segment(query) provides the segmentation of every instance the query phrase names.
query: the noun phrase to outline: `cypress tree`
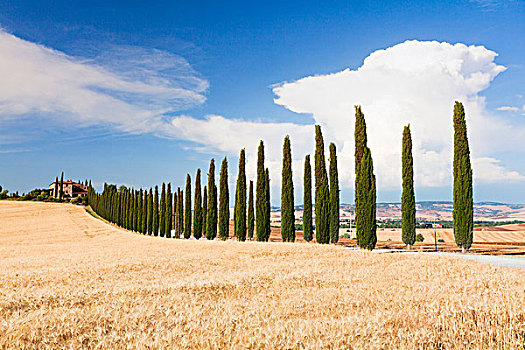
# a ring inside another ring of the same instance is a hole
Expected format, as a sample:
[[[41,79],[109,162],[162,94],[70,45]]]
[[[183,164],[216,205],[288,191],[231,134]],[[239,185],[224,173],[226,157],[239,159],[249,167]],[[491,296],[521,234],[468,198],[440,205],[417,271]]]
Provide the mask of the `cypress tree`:
[[[255,220],[254,209],[254,200],[253,185],[253,181],[250,180],[249,188],[248,207],[247,229],[247,235],[250,240],[253,239],[254,227]]]
[[[64,173],[62,171],[61,176],[60,182],[59,199],[62,200],[63,198],[63,177]]]
[[[179,204],[179,230],[178,234],[179,238],[182,234],[183,236],[184,226],[184,190],[180,190],[180,192],[178,196]]]
[[[135,194],[134,213],[134,231],[137,232],[139,231],[140,221],[139,223],[140,218],[140,214],[139,211],[140,207],[139,196],[139,191],[137,190],[135,190]]]
[[[219,206],[219,236],[222,240],[226,240],[229,236],[229,201],[228,178],[228,169],[227,158],[225,157],[222,162],[220,174],[220,183]]]
[[[462,103],[456,101],[454,107],[453,126],[454,124],[454,147],[453,170],[454,181],[453,190],[453,222],[455,242],[464,252],[471,247],[473,239],[473,192],[472,171],[465,116],[465,112]]]
[[[202,235],[206,237],[207,218],[208,206],[207,202],[208,202],[207,190],[207,186],[204,186],[203,192],[202,207]]]
[[[172,225],[171,229],[173,229],[173,237],[171,238],[178,238],[178,230],[177,232],[178,224],[178,189],[177,192],[174,188],[173,199],[173,208],[172,221]]]
[[[270,237],[271,231],[270,221],[271,213],[270,191],[270,179],[269,170],[270,169],[266,168],[265,175],[265,203],[266,211],[264,219],[265,219],[265,241],[268,241]]]
[[[208,208],[206,224],[206,237],[208,240],[212,240],[216,238],[217,232],[217,189],[215,183],[215,170],[214,159],[211,159],[210,164],[208,175]]]
[[[148,211],[147,218],[147,233],[150,235],[154,234],[153,233],[153,206],[154,208],[153,197],[152,188],[150,188],[148,196],[148,200],[147,211]]]
[[[401,200],[402,222],[402,240],[409,248],[415,243],[416,235],[416,213],[414,187],[413,172],[412,140],[411,137],[410,124],[404,127],[402,143],[402,195]]]
[[[165,222],[166,202],[166,187],[164,182],[163,181],[162,187],[160,200],[159,219],[159,226],[160,236],[163,237],[165,236]]]
[[[355,181],[355,216],[357,243],[360,248],[370,250],[374,249],[377,241],[376,228],[376,180],[373,171],[373,164],[370,150],[367,146],[366,123],[360,106],[356,106],[355,143],[356,178]]]
[[[281,199],[281,235],[283,242],[295,242],[295,227],[294,204],[294,192],[292,172],[292,167],[291,148],[289,135],[284,138],[283,153],[282,180]]]
[[[324,151],[324,143],[320,125],[316,125],[315,128],[316,133],[315,138],[316,142],[315,159],[315,219],[316,241],[319,243],[326,244],[330,242],[329,227],[329,188]]]
[[[53,191],[53,197],[58,198],[59,196],[59,187],[58,176],[56,176],[55,185]]]
[[[311,180],[312,176],[311,174],[310,155],[305,155],[304,172],[304,193],[303,216],[303,237],[305,241],[310,242],[313,238],[312,215],[312,199]]]
[[[234,232],[237,240],[242,241],[246,241],[246,185],[245,162],[245,149],[240,150],[239,166],[235,198],[234,221]]]
[[[258,152],[257,172],[256,187],[256,202],[255,206],[256,214],[256,227],[257,241],[265,241],[266,233],[265,223],[266,209],[266,188],[265,190],[266,182],[266,177],[264,163],[264,144],[262,140],[261,140],[259,145]]]
[[[200,239],[202,235],[202,208],[201,185],[201,171],[199,168],[197,171],[195,183],[194,209],[193,213],[194,215],[193,234],[196,239]]]
[[[340,227],[339,214],[340,201],[339,194],[339,184],[338,177],[337,160],[336,147],[334,143],[331,143],[329,147],[330,155],[330,168],[329,166],[330,188],[329,190],[330,194],[330,243],[337,243],[339,238],[339,225]]]
[[[146,221],[146,217],[147,213],[145,208],[146,204],[146,200],[143,189],[141,189],[140,192],[140,223],[139,232],[143,234],[145,233]]]
[[[156,184],[154,194],[153,215],[153,231],[152,231],[154,236],[158,236],[159,232],[159,202],[158,187]]]
[[[172,198],[171,183],[168,183],[167,188],[166,201],[165,222],[165,235],[167,238],[171,238],[172,216],[173,209]]]
[[[187,174],[186,185],[185,209],[184,230],[184,238],[188,240],[191,236],[191,220],[192,222],[191,216],[192,212],[191,197],[191,178],[189,174]]]

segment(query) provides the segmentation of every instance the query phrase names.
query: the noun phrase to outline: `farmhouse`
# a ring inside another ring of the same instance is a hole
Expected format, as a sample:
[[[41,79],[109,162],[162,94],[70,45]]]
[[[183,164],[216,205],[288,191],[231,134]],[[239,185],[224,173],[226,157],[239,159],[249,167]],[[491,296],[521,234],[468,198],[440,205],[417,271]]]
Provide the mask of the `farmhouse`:
[[[68,180],[63,182],[63,197],[66,198],[83,197],[87,195],[87,186],[80,183],[75,182]],[[54,182],[49,185],[49,195],[57,198],[59,197],[60,185],[60,181]]]

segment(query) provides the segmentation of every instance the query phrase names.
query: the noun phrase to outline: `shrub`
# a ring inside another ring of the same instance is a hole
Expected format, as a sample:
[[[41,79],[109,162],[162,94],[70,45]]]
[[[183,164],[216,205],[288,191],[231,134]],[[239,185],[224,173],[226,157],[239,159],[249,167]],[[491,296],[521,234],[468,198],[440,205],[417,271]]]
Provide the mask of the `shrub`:
[[[423,242],[424,240],[424,238],[422,234],[420,233],[416,235],[416,242]]]

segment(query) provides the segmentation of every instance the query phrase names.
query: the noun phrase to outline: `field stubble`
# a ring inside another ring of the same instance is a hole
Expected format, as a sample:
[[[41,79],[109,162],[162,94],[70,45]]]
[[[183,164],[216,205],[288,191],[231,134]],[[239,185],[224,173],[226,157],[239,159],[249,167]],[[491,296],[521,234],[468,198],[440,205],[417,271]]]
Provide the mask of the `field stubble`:
[[[416,255],[374,254],[332,246],[309,244],[187,241],[149,237],[131,233],[106,224],[84,212],[84,208],[61,204],[0,202],[0,348],[40,348],[216,348],[286,348],[291,349],[314,348],[520,348],[525,346],[525,272],[499,268],[457,258]]]

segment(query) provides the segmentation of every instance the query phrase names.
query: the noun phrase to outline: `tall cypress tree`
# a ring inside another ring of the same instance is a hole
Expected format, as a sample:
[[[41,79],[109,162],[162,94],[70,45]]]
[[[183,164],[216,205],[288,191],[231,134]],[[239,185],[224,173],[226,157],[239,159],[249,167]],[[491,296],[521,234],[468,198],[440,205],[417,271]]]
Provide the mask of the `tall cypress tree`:
[[[169,238],[171,237],[172,217],[173,206],[172,203],[172,198],[171,183],[168,183],[167,187],[166,200],[165,221],[165,236]]]
[[[465,112],[462,103],[456,101],[454,107],[453,126],[454,124],[454,147],[453,170],[454,181],[453,192],[453,222],[455,242],[464,252],[471,247],[473,239],[473,192],[472,171],[465,116]]]
[[[222,162],[220,174],[220,183],[219,206],[219,236],[223,241],[229,237],[229,201],[228,178],[228,167],[227,158],[225,157]]]
[[[166,203],[166,187],[164,181],[162,185],[162,186],[160,202],[160,208],[159,213],[160,217],[159,220],[159,224],[160,236],[163,237],[165,236],[165,227],[166,229],[165,223]]]
[[[171,228],[173,232],[172,238],[178,238],[178,230],[177,232],[178,224],[178,191],[174,190],[176,189],[174,187],[173,194],[173,207],[172,220],[172,224]]]
[[[315,159],[315,220],[316,242],[326,244],[330,242],[329,228],[329,188],[324,151],[324,143],[320,125],[316,125],[315,128],[316,133],[315,138],[316,142]]]
[[[334,143],[331,143],[329,147],[330,155],[330,168],[329,166],[330,188],[329,190],[330,194],[330,243],[337,243],[339,238],[339,228],[340,224],[339,217],[339,208],[340,204],[339,191],[339,184],[338,177],[337,160],[336,147]]]
[[[308,242],[312,240],[313,238],[312,213],[312,200],[311,179],[312,177],[311,172],[310,155],[305,155],[304,172],[304,193],[303,216],[303,236],[304,240]]]
[[[265,230],[265,237],[264,241],[268,241],[270,237],[271,233],[271,228],[270,224],[271,212],[270,191],[270,179],[269,170],[270,169],[266,168],[265,173],[265,204],[266,210],[264,220],[265,218],[265,224],[264,222]]]
[[[235,197],[234,220],[234,229],[235,237],[240,241],[246,241],[246,185],[245,162],[245,149],[240,150],[239,167],[237,180]]]
[[[266,177],[264,163],[264,144],[262,140],[261,140],[259,145],[258,152],[257,172],[256,187],[256,202],[255,206],[256,216],[256,229],[257,241],[265,241],[266,233],[265,223],[266,209],[266,188],[265,190],[266,182]]]
[[[208,209],[206,227],[206,237],[208,240],[212,240],[216,238],[217,232],[217,189],[215,183],[215,170],[214,159],[211,159],[209,168],[208,177]]]
[[[53,197],[58,198],[59,196],[59,187],[58,176],[56,176],[55,185],[53,191]]]
[[[208,205],[207,186],[204,186],[203,192],[202,207],[202,228],[203,236],[206,236],[207,219]]]
[[[247,229],[247,235],[250,240],[253,239],[254,227],[255,220],[254,209],[254,200],[253,185],[253,181],[250,180],[249,188],[248,207]]]
[[[62,171],[61,176],[60,182],[59,199],[62,200],[63,198],[63,193],[64,195],[63,188],[63,182],[64,184],[63,177],[64,173]]]
[[[191,220],[192,222],[191,216],[192,212],[191,197],[191,178],[189,174],[187,174],[186,185],[185,209],[184,230],[184,238],[188,240],[191,236]]]
[[[153,215],[153,234],[154,236],[158,236],[159,232],[159,202],[158,187],[156,184],[154,194]]]
[[[138,193],[138,197],[137,216],[138,216],[137,221],[137,232],[141,233],[142,231],[142,218],[143,214],[142,210],[143,204],[143,190],[141,189],[136,193]]]
[[[143,197],[142,216],[142,226],[141,233],[146,234],[147,234],[147,226],[148,206],[148,193],[146,188],[143,192]]]
[[[193,210],[194,215],[193,234],[196,239],[200,239],[202,235],[202,208],[201,185],[201,171],[199,168],[197,171],[195,183],[194,206],[194,212]]]
[[[148,198],[148,203],[147,212],[148,210],[147,219],[147,233],[150,235],[154,234],[153,233],[153,209],[154,205],[153,200],[153,194],[151,186],[149,191]]]
[[[416,235],[416,213],[414,187],[413,172],[412,140],[411,137],[410,124],[404,127],[402,143],[402,195],[401,200],[402,222],[402,240],[409,248],[415,243]]]
[[[290,139],[288,135],[284,138],[283,153],[282,179],[281,200],[281,235],[283,242],[295,242],[295,227],[294,204],[294,192],[292,172],[292,164]]]
[[[357,243],[360,248],[370,250],[374,249],[377,241],[376,228],[376,180],[373,171],[373,164],[370,150],[367,146],[366,123],[360,106],[356,106],[355,143],[356,178],[355,183],[355,216]]]
[[[181,235],[183,235],[184,227],[184,190],[180,190],[178,197],[179,203],[179,228],[178,237],[180,238]]]

